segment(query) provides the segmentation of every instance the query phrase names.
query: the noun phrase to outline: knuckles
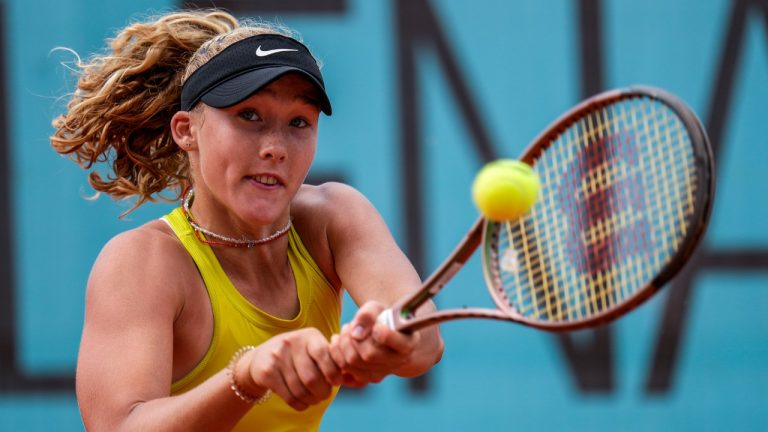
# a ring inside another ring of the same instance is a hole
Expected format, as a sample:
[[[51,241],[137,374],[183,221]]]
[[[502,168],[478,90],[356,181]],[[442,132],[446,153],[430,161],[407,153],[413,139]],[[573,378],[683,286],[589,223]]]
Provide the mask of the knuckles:
[[[365,344],[360,350],[359,357],[363,362],[367,363],[371,363],[379,360],[380,355],[380,351],[375,347],[369,344]]]
[[[403,340],[403,335],[386,330],[378,329],[362,341],[352,338],[349,328],[332,337],[330,343],[318,329],[306,328],[278,336],[261,346],[261,352],[253,357],[250,367],[251,374],[257,383],[273,388],[294,409],[301,411],[329,397],[334,387],[330,380],[339,379],[346,385],[353,387],[362,387],[369,383],[379,383],[388,375],[407,363],[418,345],[420,337],[417,332]],[[376,318],[379,312],[375,306],[371,305],[362,313]],[[314,365],[314,368],[296,370],[289,364],[300,365]],[[285,383],[289,381],[293,383],[289,389],[278,390],[281,382]]]
[[[319,390],[319,393],[322,393],[324,391],[324,387],[328,387],[326,382],[324,376],[317,372],[311,374],[303,380],[303,384],[310,389],[314,389]]]

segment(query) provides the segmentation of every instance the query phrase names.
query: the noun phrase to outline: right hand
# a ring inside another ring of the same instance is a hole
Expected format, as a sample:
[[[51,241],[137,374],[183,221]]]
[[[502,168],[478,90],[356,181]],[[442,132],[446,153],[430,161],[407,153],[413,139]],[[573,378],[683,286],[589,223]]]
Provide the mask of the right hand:
[[[251,394],[261,394],[268,389],[279,395],[286,403],[295,409],[301,411],[328,398],[331,394],[334,386],[342,384],[342,375],[340,369],[331,356],[328,341],[316,328],[306,328],[275,336],[249,352],[238,363],[238,372],[246,363],[254,386],[259,389]],[[247,390],[251,391],[250,385]]]
[[[385,308],[381,303],[374,301],[369,301],[362,305],[351,322],[343,326],[339,335],[333,335],[331,342],[331,354],[335,361],[341,368],[345,378],[344,384],[351,387],[363,387],[369,383],[377,383],[384,379],[387,375],[395,373],[412,362],[412,356],[421,342],[420,333],[405,334],[391,329],[385,325],[377,322],[378,316]]]

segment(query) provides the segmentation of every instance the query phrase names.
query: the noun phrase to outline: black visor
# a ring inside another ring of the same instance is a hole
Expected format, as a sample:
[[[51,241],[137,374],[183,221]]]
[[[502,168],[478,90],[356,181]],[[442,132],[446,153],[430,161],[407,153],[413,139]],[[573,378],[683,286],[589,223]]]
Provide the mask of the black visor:
[[[200,101],[214,108],[224,108],[241,102],[263,87],[284,74],[294,72],[302,74],[316,85],[320,91],[320,107],[325,114],[331,115],[332,109],[317,62],[305,46],[292,38],[274,34],[265,34],[247,38],[230,45],[198,69],[187,79],[182,88],[181,99],[181,110],[189,111]]]

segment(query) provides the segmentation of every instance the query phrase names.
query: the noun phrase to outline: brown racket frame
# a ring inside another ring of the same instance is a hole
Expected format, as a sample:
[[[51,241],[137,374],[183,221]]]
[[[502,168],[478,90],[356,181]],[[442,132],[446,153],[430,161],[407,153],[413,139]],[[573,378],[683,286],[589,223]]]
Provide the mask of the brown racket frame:
[[[466,318],[483,318],[516,322],[541,329],[556,332],[568,331],[605,324],[625,314],[638,306],[657,292],[682,269],[693,253],[707,227],[714,197],[714,160],[708,138],[701,123],[693,112],[678,98],[662,90],[646,86],[636,86],[631,88],[612,90],[596,95],[580,103],[550,125],[526,150],[520,160],[533,166],[555,138],[588,113],[621,100],[644,97],[658,100],[668,106],[680,117],[690,136],[696,166],[701,174],[695,197],[697,205],[691,218],[691,227],[674,257],[647,286],[617,305],[588,318],[572,321],[546,322],[529,319],[512,310],[508,305],[505,293],[496,290],[498,275],[488,270],[487,261],[488,247],[483,248],[483,269],[487,287],[495,303],[502,309],[508,309],[509,313],[499,309],[471,308],[441,310],[416,316],[416,309],[437,294],[461,268],[483,242],[490,242],[497,231],[495,222],[480,217],[448,258],[429,276],[420,289],[401,299],[380,315],[379,320],[397,331],[409,332],[444,321]]]

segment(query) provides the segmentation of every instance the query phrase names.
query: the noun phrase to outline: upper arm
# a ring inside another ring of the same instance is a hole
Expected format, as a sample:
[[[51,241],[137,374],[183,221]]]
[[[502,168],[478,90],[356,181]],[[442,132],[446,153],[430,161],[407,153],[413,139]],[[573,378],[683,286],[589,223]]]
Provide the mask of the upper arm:
[[[371,203],[361,194],[351,187],[336,183],[321,186],[318,201],[322,207],[307,213],[316,215],[314,219],[319,220],[324,233],[332,259],[334,276],[359,307],[368,302],[376,302],[378,307],[389,307],[406,295],[420,288],[421,284],[420,277],[394,239],[382,218]],[[418,339],[411,339],[416,346],[414,351],[408,355],[408,362],[400,368],[391,372],[404,376],[416,376],[422,374],[439,360],[443,351],[443,345],[437,325],[416,332]],[[434,310],[434,304],[427,300],[416,313]]]
[[[162,234],[140,229],[119,235],[105,246],[94,265],[87,285],[85,319],[78,360],[76,385],[78,400],[86,426],[97,425],[114,430],[121,419],[128,415],[134,404],[169,394],[172,374],[173,344],[173,324],[184,303],[178,265],[183,264],[179,246],[174,239]]]
[[[419,276],[406,256],[399,247],[381,216],[371,203],[360,193],[351,187],[337,183],[326,185],[326,203],[329,213],[327,232],[329,246],[333,257],[334,267],[342,286],[347,290],[354,301],[359,305],[372,300],[377,301],[385,305],[390,305],[403,295],[417,288],[420,284]]]

